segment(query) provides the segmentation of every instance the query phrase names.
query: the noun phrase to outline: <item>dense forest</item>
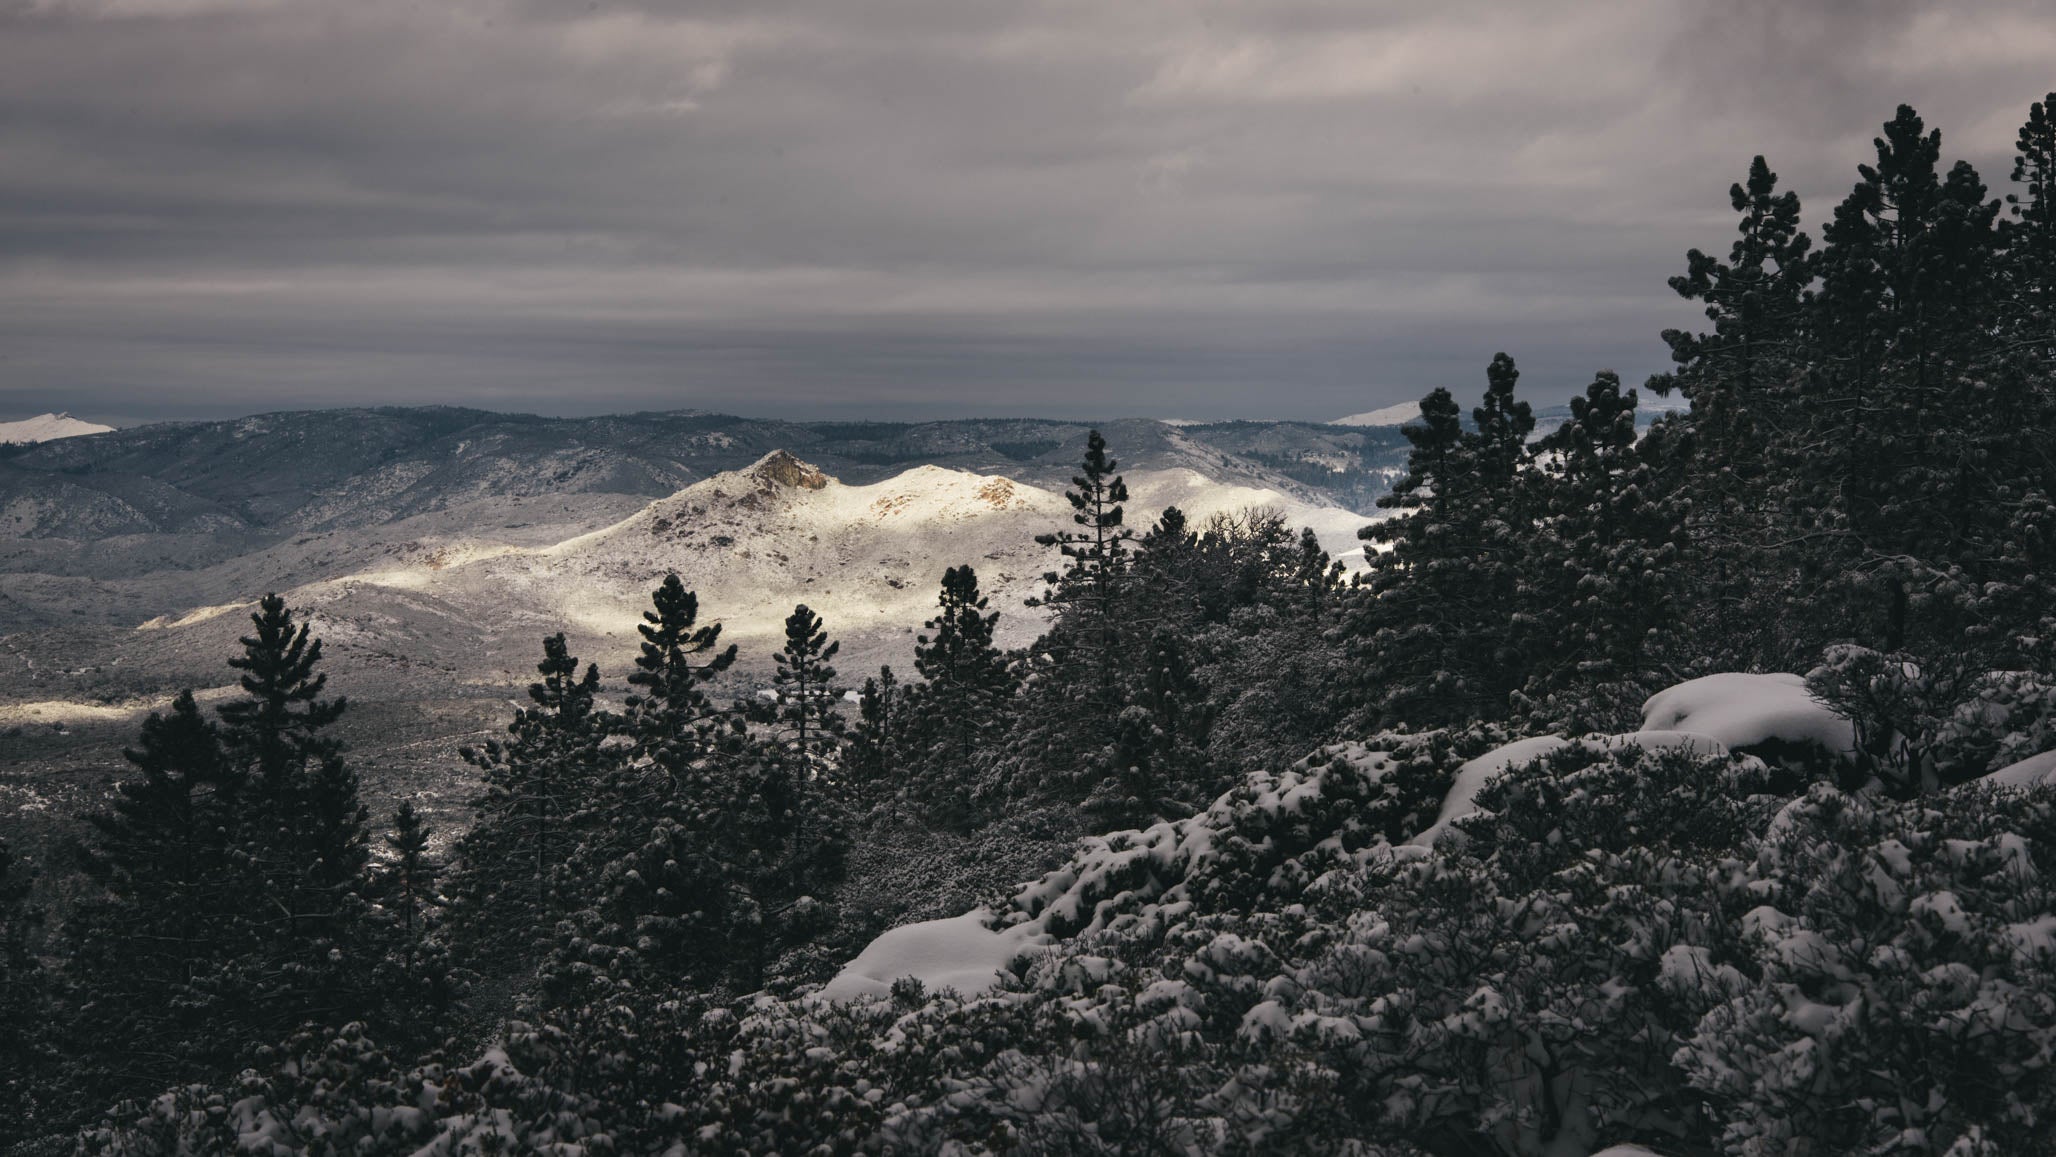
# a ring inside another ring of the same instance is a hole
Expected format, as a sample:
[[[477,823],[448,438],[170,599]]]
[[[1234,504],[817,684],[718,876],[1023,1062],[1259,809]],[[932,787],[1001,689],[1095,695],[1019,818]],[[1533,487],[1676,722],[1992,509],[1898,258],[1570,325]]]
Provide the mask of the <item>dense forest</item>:
[[[603,673],[544,638],[529,704],[452,773],[477,779],[475,822],[439,836],[409,807],[374,817],[330,725],[349,707],[320,673],[321,642],[281,598],[266,598],[232,664],[242,692],[209,713],[187,695],[143,725],[118,794],[79,841],[80,897],[67,912],[32,911],[23,880],[0,876],[0,1145],[25,1153],[371,1153],[1313,1152],[1577,1155],[1620,1144],[1672,1155],[2043,1152],[2056,1102],[2056,791],[2028,776],[2056,734],[2056,94],[2032,106],[2003,199],[1903,106],[1816,241],[1762,157],[1729,192],[1738,228],[1726,251],[1690,253],[1670,288],[1705,307],[1702,329],[1664,332],[1676,366],[1644,387],[1690,404],[1638,429],[1639,391],[1600,371],[1541,438],[1512,357],[1492,359],[1473,407],[1436,388],[1405,430],[1412,456],[1356,577],[1272,513],[1129,526],[1115,448],[1093,434],[1041,595],[1024,608],[988,606],[973,565],[948,559],[910,671],[838,672],[832,622],[795,607],[769,701],[722,694],[735,649],[675,576],[655,587],[633,670]],[[891,927],[959,915],[1012,952],[998,985],[894,983],[851,996],[820,988]],[[1021,652],[994,645],[997,616],[1031,613],[1048,627]],[[1707,723],[1782,693],[1788,727]]]

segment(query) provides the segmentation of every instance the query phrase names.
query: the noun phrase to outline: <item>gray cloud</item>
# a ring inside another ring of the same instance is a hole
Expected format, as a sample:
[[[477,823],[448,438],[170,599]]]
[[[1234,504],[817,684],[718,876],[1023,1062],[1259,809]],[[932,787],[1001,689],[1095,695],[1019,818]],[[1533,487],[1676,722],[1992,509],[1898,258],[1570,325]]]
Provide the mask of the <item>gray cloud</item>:
[[[1822,221],[1897,101],[1914,103],[2001,193],[2014,125],[2049,85],[2056,21],[2036,3],[1560,2],[1416,5],[1311,0],[1097,4],[1074,0],[574,4],[513,0],[18,0],[0,4],[0,409],[66,408],[127,419],[354,402],[460,402],[562,412],[690,405],[762,413],[1033,413],[1323,417],[1415,396],[1436,383],[1474,389],[1493,350],[1513,351],[1543,396],[1564,395],[1602,366],[1636,377],[1662,365],[1656,330],[1691,316],[1663,287],[1687,247],[1726,244],[1725,188],[1761,150]]]

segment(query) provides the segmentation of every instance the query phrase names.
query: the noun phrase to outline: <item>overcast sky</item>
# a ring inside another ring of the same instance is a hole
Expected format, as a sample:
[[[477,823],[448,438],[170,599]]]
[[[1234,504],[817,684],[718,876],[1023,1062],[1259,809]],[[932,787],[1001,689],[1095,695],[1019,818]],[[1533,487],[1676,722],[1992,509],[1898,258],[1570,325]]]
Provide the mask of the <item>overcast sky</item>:
[[[1803,198],[1815,233],[1898,101],[1913,103],[2000,196],[2025,109],[2056,84],[2056,5],[2012,3],[1558,2],[1467,3],[843,0],[644,4],[483,0],[0,0],[0,419],[53,408],[118,422],[344,404],[442,402],[553,413],[692,407],[782,416],[1017,414],[1325,418],[1412,398],[1439,383],[1472,396],[1495,349],[1515,354],[1537,399],[1556,402],[1606,367],[1636,381],[1665,364],[1658,331],[1693,316],[1664,286],[1689,246],[1726,249],[1732,223],[1724,192],[1759,151]]]

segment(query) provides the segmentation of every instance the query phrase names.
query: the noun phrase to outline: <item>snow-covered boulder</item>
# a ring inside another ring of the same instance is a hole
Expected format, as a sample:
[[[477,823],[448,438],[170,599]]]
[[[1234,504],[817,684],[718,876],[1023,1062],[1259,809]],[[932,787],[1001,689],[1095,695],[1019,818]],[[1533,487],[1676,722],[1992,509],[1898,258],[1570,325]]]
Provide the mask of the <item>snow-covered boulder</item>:
[[[894,982],[903,978],[918,979],[930,992],[948,988],[967,996],[982,994],[997,985],[1002,971],[1049,941],[1031,927],[1019,926],[996,930],[989,928],[990,910],[980,908],[956,917],[904,925],[881,934],[821,989],[818,996],[832,1001],[889,995]]]
[[[1743,750],[1774,742],[1817,745],[1833,755],[1848,756],[1856,753],[1854,723],[1811,696],[1802,677],[1792,674],[1721,673],[1694,679],[1659,692],[1644,703],[1644,731],[1684,731],[1708,736],[1730,749]]]

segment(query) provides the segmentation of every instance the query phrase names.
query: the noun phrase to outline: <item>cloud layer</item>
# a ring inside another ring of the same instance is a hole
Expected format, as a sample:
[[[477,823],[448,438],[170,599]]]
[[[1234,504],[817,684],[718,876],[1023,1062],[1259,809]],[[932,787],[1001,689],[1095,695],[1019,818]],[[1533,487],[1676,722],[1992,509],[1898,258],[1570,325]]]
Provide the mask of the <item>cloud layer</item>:
[[[2040,3],[1551,2],[1423,5],[1293,0],[1206,3],[928,0],[595,3],[513,0],[0,0],[0,411],[60,408],[127,419],[354,403],[454,402],[557,413],[686,406],[775,414],[1026,414],[1326,417],[1416,396],[1438,383],[1473,392],[1494,349],[1513,351],[1543,396],[1565,395],[1603,366],[1637,378],[1663,362],[1656,330],[1690,317],[1662,286],[1688,247],[1726,244],[1725,187],[1762,151],[1822,221],[1896,103],[1913,102],[2001,193],[2014,129],[2051,83],[2056,21]]]

